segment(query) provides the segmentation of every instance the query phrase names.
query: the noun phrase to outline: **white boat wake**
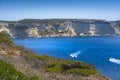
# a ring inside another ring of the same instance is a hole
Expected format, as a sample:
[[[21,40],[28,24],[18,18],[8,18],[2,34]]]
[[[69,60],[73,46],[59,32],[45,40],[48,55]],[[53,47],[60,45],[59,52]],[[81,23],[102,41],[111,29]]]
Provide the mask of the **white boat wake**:
[[[109,61],[117,64],[120,64],[120,60],[118,59],[117,59],[110,57]]]
[[[82,54],[80,53],[84,50],[80,50],[76,52],[69,55],[73,58],[77,58],[79,54]]]

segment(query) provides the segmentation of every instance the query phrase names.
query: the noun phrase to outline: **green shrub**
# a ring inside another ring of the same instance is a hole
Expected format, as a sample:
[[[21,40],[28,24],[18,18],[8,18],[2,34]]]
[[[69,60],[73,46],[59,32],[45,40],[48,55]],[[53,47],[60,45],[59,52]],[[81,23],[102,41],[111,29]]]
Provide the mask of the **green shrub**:
[[[0,61],[0,80],[39,80],[39,78],[35,77],[28,77],[15,69],[14,68],[13,66],[7,63],[2,61],[1,59]]]
[[[71,73],[78,74],[84,76],[88,76],[92,74],[96,74],[98,72],[96,70],[92,69],[84,69],[76,68],[72,68],[74,69],[70,69],[65,72],[67,73]]]
[[[65,73],[66,74],[67,73],[68,74],[72,73],[77,74],[84,76],[88,76],[92,74],[96,74],[97,72],[94,68],[93,66],[86,64],[82,62],[78,62],[69,60],[55,60],[47,64],[47,67],[46,65],[45,70],[48,72],[61,73]]]
[[[47,73],[48,72],[59,73],[60,72],[61,74],[62,71],[62,67],[58,64],[54,64],[56,65],[52,64],[50,65],[46,68]],[[52,65],[53,65],[52,67],[48,67]]]
[[[5,35],[1,33],[0,34],[0,43],[9,43],[7,44],[13,43],[11,39],[10,39]]]
[[[53,58],[49,56],[45,55],[40,55],[32,54],[32,53],[28,55],[28,57],[40,60],[53,60]]]

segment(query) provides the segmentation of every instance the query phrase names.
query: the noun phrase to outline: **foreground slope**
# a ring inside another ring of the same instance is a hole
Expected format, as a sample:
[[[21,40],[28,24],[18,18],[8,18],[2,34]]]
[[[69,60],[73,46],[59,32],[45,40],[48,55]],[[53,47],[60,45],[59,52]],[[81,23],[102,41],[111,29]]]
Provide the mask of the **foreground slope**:
[[[45,80],[108,80],[110,79],[103,75],[102,75],[97,72],[94,67],[88,64],[81,62],[73,61],[69,60],[65,60],[57,59],[47,56],[43,55],[44,56],[36,55],[33,52],[26,49],[25,48],[16,46],[11,40],[4,35],[0,33],[0,79],[13,80],[40,80],[38,79]],[[38,77],[40,78],[37,78]]]
[[[5,62],[6,61],[4,61],[0,59],[0,80],[38,80],[40,79],[34,76],[30,77],[29,77],[19,71],[16,70],[13,65],[10,64]],[[8,47],[7,46],[8,46],[12,47],[9,45],[13,44],[11,40],[9,39],[4,35],[0,33],[0,57],[2,57],[1,53],[2,54],[5,54],[4,50],[5,49],[7,50]],[[3,45],[7,45],[6,47]],[[4,49],[3,48],[4,46]]]

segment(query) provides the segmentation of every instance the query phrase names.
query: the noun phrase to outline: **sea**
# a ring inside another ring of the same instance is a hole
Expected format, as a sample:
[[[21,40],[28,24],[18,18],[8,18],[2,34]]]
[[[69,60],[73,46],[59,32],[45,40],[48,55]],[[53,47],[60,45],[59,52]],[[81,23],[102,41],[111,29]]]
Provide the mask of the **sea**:
[[[105,36],[101,37],[70,37],[48,38],[36,38],[18,39],[13,39],[14,43],[20,46],[22,46],[26,47],[26,48],[31,50],[37,54],[40,55],[48,55],[56,58],[72,60],[78,61],[82,61],[87,63],[90,64],[94,65],[99,72],[100,73],[105,75],[106,76],[107,76],[113,80],[120,80],[120,36]]]

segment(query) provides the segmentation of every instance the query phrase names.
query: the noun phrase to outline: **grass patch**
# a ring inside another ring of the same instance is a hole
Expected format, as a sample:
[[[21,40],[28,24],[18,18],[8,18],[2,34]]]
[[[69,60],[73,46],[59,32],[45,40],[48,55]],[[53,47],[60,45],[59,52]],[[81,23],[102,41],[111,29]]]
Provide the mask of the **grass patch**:
[[[11,39],[10,39],[5,35],[1,33],[0,34],[0,43],[6,43],[10,44],[13,43]]]
[[[32,53],[28,55],[28,57],[40,60],[53,60],[53,58],[49,56],[45,55],[37,55]]]
[[[32,77],[28,77],[15,69],[12,65],[9,64],[4,62],[1,60],[0,61],[0,80],[39,80],[39,78],[34,76]]]
[[[67,73],[71,73],[78,74],[84,76],[88,76],[92,74],[96,74],[98,72],[96,70],[90,69],[86,69],[74,68],[75,69],[70,69],[65,72]]]
[[[97,72],[93,66],[86,64],[82,62],[77,62],[69,60],[56,60],[48,64],[47,65],[45,68],[45,69],[47,72],[60,73],[70,74],[71,73],[78,74],[84,76],[88,76],[92,74],[96,74]]]

